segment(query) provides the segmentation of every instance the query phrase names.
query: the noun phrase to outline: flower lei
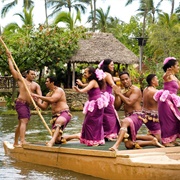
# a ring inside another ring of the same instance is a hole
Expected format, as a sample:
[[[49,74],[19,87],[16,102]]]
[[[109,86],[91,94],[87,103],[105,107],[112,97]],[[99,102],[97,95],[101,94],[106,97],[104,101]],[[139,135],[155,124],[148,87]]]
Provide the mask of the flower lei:
[[[102,64],[103,66],[104,61],[103,59],[98,65],[98,68],[101,68]]]
[[[165,59],[163,63],[164,66],[167,62],[168,63],[169,60],[176,60],[176,58],[174,57],[169,57],[165,58]]]
[[[96,69],[95,72],[96,76],[99,81],[105,78],[106,76],[106,74],[100,69]]]

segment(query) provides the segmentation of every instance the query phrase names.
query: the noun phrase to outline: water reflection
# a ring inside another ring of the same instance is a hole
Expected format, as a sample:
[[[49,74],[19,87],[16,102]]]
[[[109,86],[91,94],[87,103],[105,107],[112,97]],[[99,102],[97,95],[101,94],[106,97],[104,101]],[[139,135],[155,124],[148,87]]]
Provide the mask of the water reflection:
[[[21,162],[14,160],[4,155],[3,141],[8,141],[13,144],[14,140],[14,135],[15,129],[17,125],[17,116],[12,116],[9,115],[5,116],[0,116],[0,136],[1,140],[0,147],[0,178],[8,180],[34,179],[51,180],[61,179],[67,180],[65,179],[72,180],[101,180],[97,178],[80,174],[69,171],[38,165],[33,164],[29,163]],[[43,123],[38,115],[32,115],[28,127],[26,134],[26,140],[29,142],[44,142],[48,141],[51,137],[48,131],[45,127]],[[81,131],[82,124],[84,117],[81,111],[79,112],[72,112],[73,118],[64,131],[65,134],[70,134],[77,133]],[[43,115],[44,119],[48,125],[52,115]],[[141,133],[146,133],[146,129],[141,127]],[[122,120],[123,112],[117,112]]]
[[[14,140],[14,135],[15,129],[17,125],[17,116],[12,116],[9,115],[5,116],[0,116],[0,136],[1,140],[0,147],[0,179],[12,180],[31,179],[54,180],[58,179],[67,180],[65,179],[72,180],[98,180],[100,178],[95,178],[90,176],[84,175],[70,171],[63,170],[55,168],[38,165],[23,162],[14,160],[4,155],[3,141],[8,141],[13,144]],[[48,131],[45,127],[43,123],[38,115],[32,115],[27,129],[26,136],[26,140],[29,142],[44,142],[48,141],[51,137]],[[71,134],[75,133],[80,132],[84,116],[81,112],[73,112],[73,118],[64,131],[65,134]],[[44,119],[48,125],[52,115],[43,115]]]

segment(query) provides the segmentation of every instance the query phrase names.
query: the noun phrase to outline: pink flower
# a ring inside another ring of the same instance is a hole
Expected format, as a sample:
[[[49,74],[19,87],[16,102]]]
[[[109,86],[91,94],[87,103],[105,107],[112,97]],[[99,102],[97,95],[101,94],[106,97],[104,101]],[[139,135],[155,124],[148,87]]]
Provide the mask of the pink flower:
[[[104,60],[103,60],[99,63],[98,68],[101,68],[102,64],[103,66]]]
[[[100,69],[96,69],[95,73],[97,78],[99,81],[105,78],[106,76],[106,74]]]
[[[176,60],[176,58],[174,57],[169,57],[165,58],[165,59],[163,63],[164,66],[167,62],[168,63],[169,60]]]

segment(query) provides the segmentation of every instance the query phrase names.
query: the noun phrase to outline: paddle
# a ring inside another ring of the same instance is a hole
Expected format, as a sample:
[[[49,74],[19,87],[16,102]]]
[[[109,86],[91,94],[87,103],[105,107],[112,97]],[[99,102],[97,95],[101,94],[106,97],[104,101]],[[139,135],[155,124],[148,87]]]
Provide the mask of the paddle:
[[[42,115],[41,116],[41,111],[40,113],[39,109],[31,95],[31,94],[24,80],[24,79],[21,74],[18,67],[17,66],[11,54],[10,55],[11,59],[17,71],[20,75],[21,81],[22,79],[23,85],[24,85],[26,90],[27,90],[28,94],[29,95],[32,102],[35,108],[38,113],[38,114],[40,117],[43,123],[49,132],[51,136],[52,134],[52,133],[45,121]],[[4,47],[5,47],[6,51],[9,51],[6,45],[2,39],[0,35],[0,40]]]

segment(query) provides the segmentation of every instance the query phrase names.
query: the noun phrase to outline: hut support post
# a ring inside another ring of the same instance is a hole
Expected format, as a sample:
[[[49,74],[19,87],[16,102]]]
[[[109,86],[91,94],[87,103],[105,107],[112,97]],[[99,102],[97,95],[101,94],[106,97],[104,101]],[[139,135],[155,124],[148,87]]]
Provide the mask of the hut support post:
[[[73,67],[72,78],[72,87],[75,86],[75,63],[73,63]]]

